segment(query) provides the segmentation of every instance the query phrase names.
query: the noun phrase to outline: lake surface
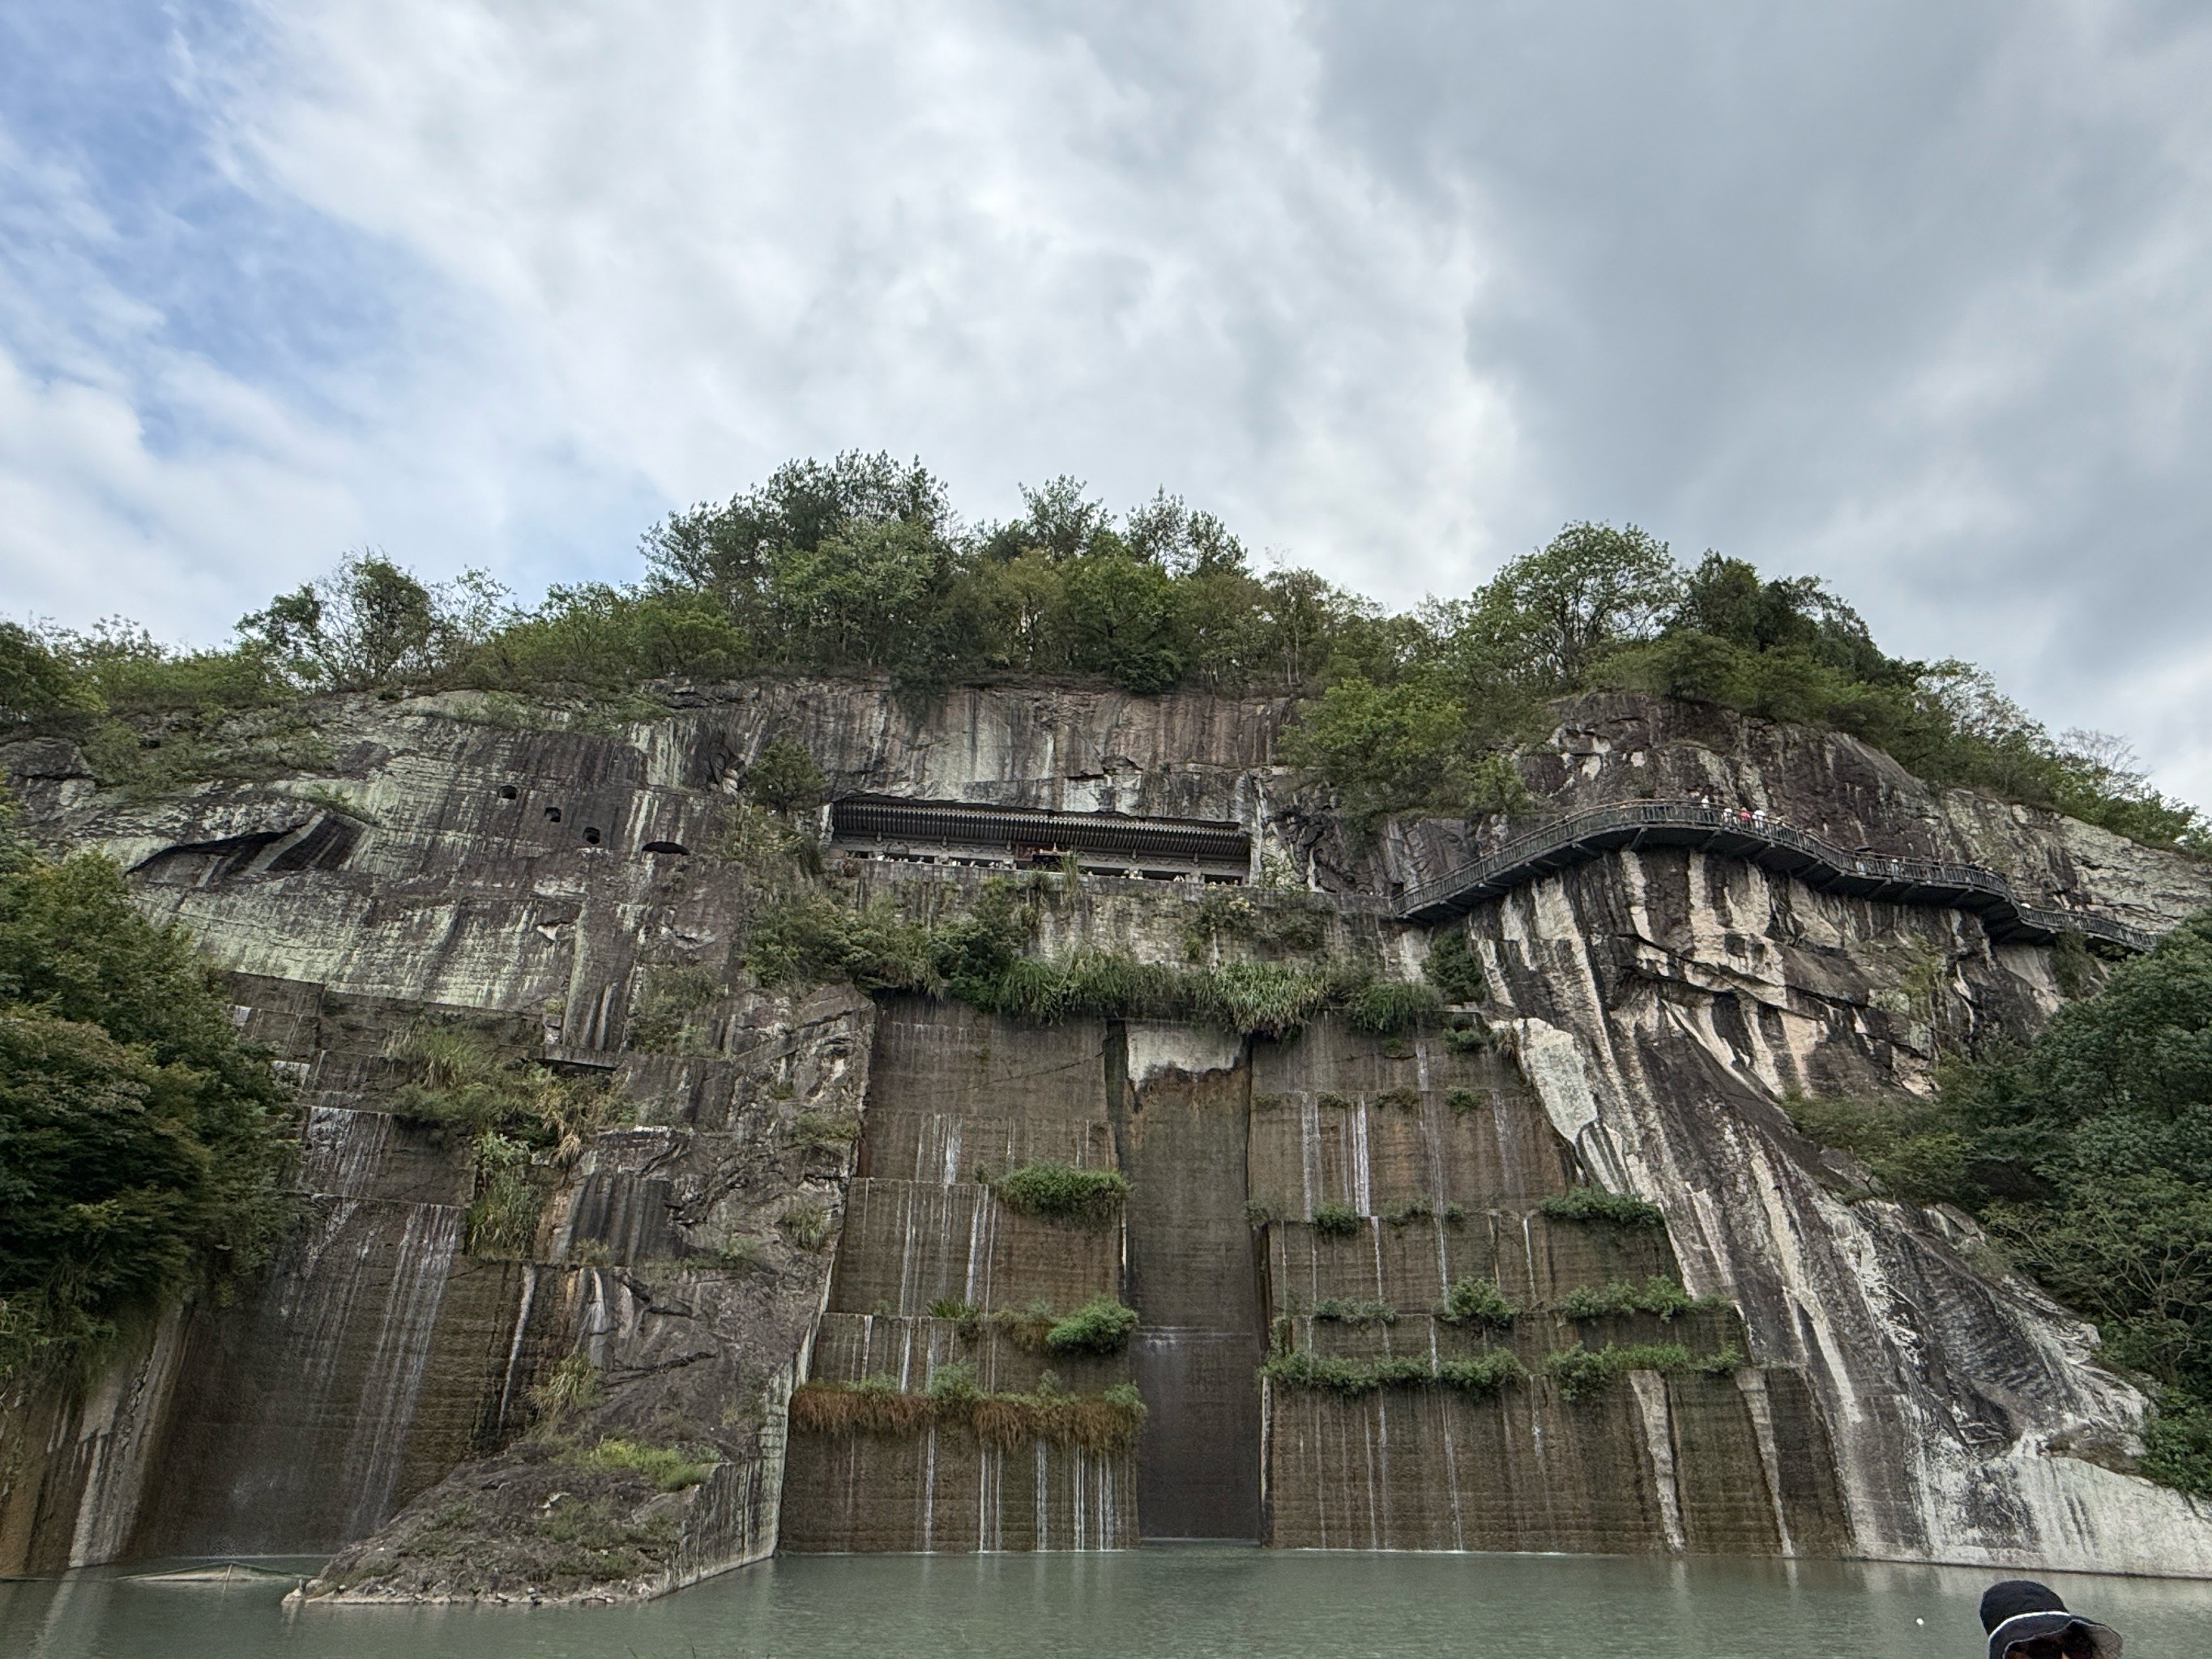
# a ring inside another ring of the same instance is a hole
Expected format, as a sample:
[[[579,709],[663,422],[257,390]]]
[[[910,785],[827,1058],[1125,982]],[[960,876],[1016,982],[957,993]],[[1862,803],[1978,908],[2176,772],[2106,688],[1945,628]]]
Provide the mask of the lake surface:
[[[793,1656],[1188,1656],[1194,1659],[1353,1659],[1354,1656],[1498,1655],[1517,1659],[1575,1659],[1615,1654],[1706,1659],[1896,1659],[1899,1656],[1978,1656],[1984,1651],[1974,1605],[1994,1571],[1836,1563],[1287,1553],[1235,1547],[1157,1547],[1113,1555],[781,1558],[642,1607],[612,1608],[283,1609],[283,1579],[222,1587],[141,1583],[112,1569],[0,1584],[0,1653],[15,1659],[244,1659],[330,1655],[338,1659],[790,1659]],[[2212,1583],[2048,1575],[2069,1603],[2121,1629],[2131,1659],[2212,1654]]]

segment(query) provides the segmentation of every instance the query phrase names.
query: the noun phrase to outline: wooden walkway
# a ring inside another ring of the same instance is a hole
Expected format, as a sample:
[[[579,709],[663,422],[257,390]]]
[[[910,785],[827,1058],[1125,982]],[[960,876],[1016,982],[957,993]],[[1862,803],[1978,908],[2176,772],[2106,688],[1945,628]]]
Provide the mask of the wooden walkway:
[[[1571,814],[1516,839],[1471,864],[1409,891],[1399,902],[1398,915],[1406,921],[1434,925],[1561,868],[1625,849],[1686,848],[1754,863],[1823,890],[1885,902],[1933,905],[1968,911],[1980,917],[1992,940],[2051,944],[2068,932],[2133,951],[2150,950],[2159,935],[2091,911],[2044,909],[2027,905],[2002,877],[1978,866],[1885,856],[1844,849],[1818,836],[1742,810],[1683,801],[1637,801],[1595,807]]]

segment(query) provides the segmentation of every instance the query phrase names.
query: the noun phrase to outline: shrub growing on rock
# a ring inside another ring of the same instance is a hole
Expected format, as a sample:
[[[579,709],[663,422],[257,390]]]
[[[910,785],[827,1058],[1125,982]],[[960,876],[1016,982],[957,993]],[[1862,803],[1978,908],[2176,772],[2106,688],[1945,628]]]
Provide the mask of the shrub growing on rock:
[[[1675,1279],[1655,1274],[1641,1281],[1614,1279],[1598,1285],[1583,1285],[1571,1288],[1559,1300],[1558,1311],[1572,1321],[1648,1312],[1667,1321],[1708,1304],[1690,1296]]]
[[[1444,1002],[1463,1004],[1487,1000],[1487,979],[1483,966],[1472,950],[1464,927],[1451,924],[1434,934],[1428,956],[1423,964],[1422,974]]]
[[[1709,1355],[1692,1355],[1685,1345],[1678,1343],[1607,1345],[1595,1351],[1578,1345],[1549,1353],[1543,1363],[1543,1373],[1557,1383],[1566,1400],[1577,1401],[1591,1397],[1632,1371],[1647,1370],[1665,1374],[1692,1373],[1723,1376],[1740,1369],[1747,1362],[1741,1350],[1730,1344]]]
[[[1368,981],[1351,994],[1346,1004],[1346,1018],[1354,1030],[1370,1035],[1385,1036],[1399,1034],[1435,1024],[1441,1014],[1442,1000],[1433,986],[1418,981],[1376,979]]]
[[[1350,1237],[1362,1231],[1363,1220],[1358,1212],[1348,1205],[1334,1202],[1325,1202],[1316,1206],[1310,1217],[1310,1224],[1316,1233],[1325,1237]]]
[[[1607,1225],[1627,1230],[1664,1228],[1665,1216],[1656,1206],[1629,1194],[1615,1194],[1596,1187],[1577,1186],[1545,1198],[1539,1206],[1540,1212],[1548,1218]]]
[[[1510,1349],[1489,1349],[1475,1355],[1442,1360],[1435,1367],[1437,1382],[1470,1398],[1492,1396],[1510,1382],[1525,1379],[1527,1371]]]
[[[898,1437],[918,1434],[933,1426],[970,1434],[985,1445],[1008,1449],[1040,1441],[1103,1452],[1122,1451],[1133,1443],[1147,1415],[1135,1385],[1121,1382],[1095,1394],[1073,1394],[1042,1389],[1033,1393],[991,1393],[978,1389],[965,1366],[940,1366],[927,1392],[902,1392],[888,1376],[872,1376],[854,1383],[806,1382],[793,1392],[789,1420],[794,1432]]]
[[[818,805],[827,797],[828,781],[813,757],[801,744],[788,737],[778,737],[765,744],[744,774],[743,787],[748,797],[775,811],[788,813]]]
[[[719,1462],[710,1454],[696,1456],[677,1448],[657,1446],[626,1437],[604,1437],[591,1447],[564,1453],[564,1461],[591,1473],[635,1474],[665,1492],[674,1492],[701,1484],[712,1474]]]
[[[988,1177],[987,1183],[1000,1200],[1016,1211],[1054,1219],[1102,1221],[1115,1214],[1126,1198],[1129,1183],[1117,1170],[1081,1168],[1055,1160],[1038,1160]]]
[[[1398,1312],[1389,1303],[1379,1300],[1359,1300],[1330,1296],[1316,1301],[1310,1310],[1310,1316],[1317,1321],[1360,1327],[1375,1324],[1393,1325],[1397,1322]]]
[[[1422,1355],[1387,1355],[1364,1357],[1320,1354],[1304,1350],[1273,1356],[1261,1367],[1261,1376],[1281,1388],[1327,1393],[1352,1400],[1388,1389],[1407,1389],[1440,1385],[1469,1396],[1487,1396],[1527,1374],[1510,1351],[1494,1350],[1434,1364]]]
[[[1487,1278],[1467,1277],[1452,1282],[1437,1310],[1437,1317],[1448,1323],[1510,1327],[1519,1316],[1520,1309],[1505,1296],[1497,1283]]]
[[[1051,1324],[1044,1337],[1044,1346],[1052,1352],[1103,1354],[1121,1352],[1139,1322],[1137,1311],[1112,1297],[1101,1294]]]

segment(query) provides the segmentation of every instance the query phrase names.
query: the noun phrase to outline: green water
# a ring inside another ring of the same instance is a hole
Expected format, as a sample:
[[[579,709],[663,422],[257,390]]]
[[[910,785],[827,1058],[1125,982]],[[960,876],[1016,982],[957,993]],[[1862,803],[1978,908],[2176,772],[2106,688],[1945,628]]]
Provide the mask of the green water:
[[[111,1571],[0,1584],[0,1652],[11,1659],[227,1659],[329,1655],[342,1659],[752,1659],[756,1656],[1237,1656],[1238,1659],[1352,1659],[1353,1656],[1509,1656],[1515,1659],[1623,1655],[1731,1659],[1864,1659],[1982,1654],[1974,1605],[1990,1572],[1848,1564],[1299,1553],[1208,1546],[1089,1556],[785,1558],[639,1607],[571,1609],[283,1609],[282,1583],[220,1589],[139,1583]],[[2071,1604],[2121,1628],[2130,1659],[2212,1654],[2212,1583],[2051,1576]]]

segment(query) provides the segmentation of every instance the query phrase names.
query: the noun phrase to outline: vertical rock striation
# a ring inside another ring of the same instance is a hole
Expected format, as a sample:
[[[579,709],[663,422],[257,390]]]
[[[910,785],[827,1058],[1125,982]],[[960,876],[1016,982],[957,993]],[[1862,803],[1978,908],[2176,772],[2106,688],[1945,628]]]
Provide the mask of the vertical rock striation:
[[[0,1401],[0,1568],[42,1570],[158,1552],[335,1551],[315,1594],[356,1599],[611,1597],[658,1593],[775,1549],[1102,1547],[1183,1530],[1354,1547],[1718,1550],[2212,1574],[2212,1516],[2128,1473],[2142,1396],[2098,1364],[2093,1332],[1979,1255],[1964,1218],[1872,1200],[1779,1109],[1787,1091],[1923,1091],[1942,1053],[2039,1029],[2059,995],[2044,950],[1994,945],[1966,915],[1825,896],[1753,866],[1690,852],[1615,854],[1513,890],[1463,923],[1487,979],[1488,1048],[1365,1036],[1328,1022],[1283,1043],[1146,1024],[1026,1025],[934,1000],[750,989],[738,967],[755,878],[711,852],[728,797],[769,739],[794,738],[842,790],[1234,821],[1329,896],[1325,949],[1386,975],[1416,972],[1430,938],[1390,921],[1393,896],[1497,842],[1514,823],[1406,822],[1363,842],[1269,756],[1283,703],[1015,685],[959,688],[925,712],[877,685],[790,678],[679,690],[668,719],[605,729],[471,696],[319,703],[324,771],[135,803],[99,788],[66,743],[0,748],[33,833],[114,854],[152,914],[185,921],[234,979],[239,1017],[301,1090],[302,1224],[263,1280],[128,1333],[91,1386]],[[2057,817],[1925,786],[1850,738],[1646,697],[1577,698],[1522,769],[1547,807],[1707,795],[1880,851],[1982,863],[2049,908],[2083,906],[2154,929],[2212,901],[2207,867]],[[485,1194],[469,1136],[397,1113],[410,1030],[464,1028],[504,1055],[610,1083],[629,1109],[549,1165],[535,1235],[495,1246],[469,1221]],[[992,1394],[1145,1386],[1154,1415],[1135,1449],[966,1434],[788,1433],[795,1388],[883,1377],[915,1394],[957,1361]],[[1301,951],[1207,931],[1196,889],[1088,878],[1040,915],[1041,951],[1106,946],[1158,963]],[[975,1176],[1040,1158],[1124,1172],[1133,1184],[1123,1218],[1089,1230],[1010,1212]],[[1141,1321],[1126,1354],[1046,1356],[994,1315],[1100,1294],[1128,1300]],[[1546,1357],[1572,1341],[1745,1351],[1734,1372],[1644,1365],[1570,1399]],[[1703,1307],[1577,1322],[1558,1305],[1575,1291],[1674,1273]],[[1252,1380],[1267,1347],[1398,1370],[1398,1383],[1345,1392]],[[1658,1206],[1664,1230],[1613,1231],[1543,1214],[1545,1198],[1590,1182]],[[976,873],[886,863],[852,871],[855,892],[958,908]],[[1486,1278],[1525,1310],[1508,1333],[1439,1321],[1436,1304],[1467,1278]],[[1501,1348],[1531,1374],[1488,1391],[1403,1379]],[[709,988],[673,1038],[635,1019],[672,973]]]

